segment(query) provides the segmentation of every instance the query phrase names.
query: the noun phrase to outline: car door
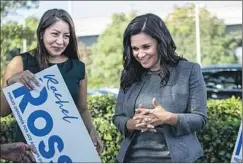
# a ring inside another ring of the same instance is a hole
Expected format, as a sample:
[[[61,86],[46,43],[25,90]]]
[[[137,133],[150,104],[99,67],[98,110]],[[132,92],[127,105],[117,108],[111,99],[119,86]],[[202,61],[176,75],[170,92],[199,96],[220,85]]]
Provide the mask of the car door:
[[[217,99],[223,99],[228,98],[232,96],[238,97],[242,98],[242,72],[241,70],[231,69],[216,69],[212,70],[204,70],[203,73],[204,78],[207,89],[207,96],[208,98]]]

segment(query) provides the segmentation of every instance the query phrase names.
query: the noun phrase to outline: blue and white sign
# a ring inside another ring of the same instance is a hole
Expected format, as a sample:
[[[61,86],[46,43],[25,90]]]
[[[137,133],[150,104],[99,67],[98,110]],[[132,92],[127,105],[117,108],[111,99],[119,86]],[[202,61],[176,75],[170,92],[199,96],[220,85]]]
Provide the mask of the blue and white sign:
[[[237,139],[235,145],[233,153],[231,160],[231,163],[242,163],[242,121],[240,127],[240,128],[239,130]]]
[[[28,144],[34,145],[39,153],[35,156],[37,162],[93,162],[101,162],[101,161],[80,115],[67,87],[57,66],[55,65],[36,74],[37,78],[42,82],[43,86],[37,91],[28,89],[20,83],[16,83],[3,89],[5,95],[15,117],[19,125]]]

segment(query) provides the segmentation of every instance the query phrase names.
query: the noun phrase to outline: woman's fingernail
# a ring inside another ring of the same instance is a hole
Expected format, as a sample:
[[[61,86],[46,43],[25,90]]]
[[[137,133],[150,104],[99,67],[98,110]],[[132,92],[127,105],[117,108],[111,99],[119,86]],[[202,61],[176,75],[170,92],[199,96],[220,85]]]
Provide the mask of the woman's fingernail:
[[[33,90],[37,91],[39,93],[40,92],[38,88],[34,87]]]
[[[151,128],[155,128],[153,127],[155,126],[151,125],[150,124]]]

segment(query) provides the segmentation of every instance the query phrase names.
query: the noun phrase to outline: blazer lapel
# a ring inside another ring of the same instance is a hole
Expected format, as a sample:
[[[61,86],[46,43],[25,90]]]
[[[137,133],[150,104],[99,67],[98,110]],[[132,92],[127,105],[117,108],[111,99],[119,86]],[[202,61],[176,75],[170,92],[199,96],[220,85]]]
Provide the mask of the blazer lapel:
[[[148,75],[145,75],[143,76],[141,81],[132,85],[130,89],[128,91],[126,95],[125,101],[124,104],[124,106],[122,107],[127,108],[123,110],[126,111],[127,111],[127,116],[131,118],[134,116],[135,112],[135,108],[136,100],[145,82],[144,78],[146,78],[144,77]]]

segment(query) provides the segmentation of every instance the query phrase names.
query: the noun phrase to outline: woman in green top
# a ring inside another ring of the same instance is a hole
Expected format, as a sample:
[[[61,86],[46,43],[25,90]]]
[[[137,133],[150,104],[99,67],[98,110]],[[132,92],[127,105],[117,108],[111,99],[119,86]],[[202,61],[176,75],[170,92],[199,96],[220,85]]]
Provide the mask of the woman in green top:
[[[74,24],[71,17],[65,10],[59,9],[52,9],[45,12],[41,19],[37,29],[37,40],[38,38],[37,48],[30,52],[27,52],[13,58],[10,62],[7,67],[3,78],[2,87],[3,88],[14,83],[19,82],[23,83],[27,88],[31,89],[35,89],[35,85],[39,85],[34,75],[35,73],[40,71],[56,63],[73,98],[81,115],[86,127],[89,132],[93,142],[97,150],[100,154],[103,150],[103,145],[94,125],[91,120],[91,116],[87,108],[87,77],[85,71],[85,67],[84,63],[78,60],[77,42],[74,28]],[[10,108],[3,93],[1,91],[1,116],[8,116],[11,112]],[[18,128],[19,132],[16,137],[19,138],[22,134]]]

